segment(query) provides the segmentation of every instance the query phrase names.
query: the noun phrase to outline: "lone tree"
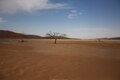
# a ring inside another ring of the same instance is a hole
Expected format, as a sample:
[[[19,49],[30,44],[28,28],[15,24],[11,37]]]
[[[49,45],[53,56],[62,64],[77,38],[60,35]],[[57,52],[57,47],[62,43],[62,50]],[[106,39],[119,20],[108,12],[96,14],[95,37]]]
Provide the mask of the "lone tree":
[[[51,39],[54,39],[54,44],[58,43],[57,42],[57,39],[65,39],[66,38],[66,34],[61,34],[57,32],[51,32],[50,30],[50,32],[46,34],[46,38],[47,37]]]

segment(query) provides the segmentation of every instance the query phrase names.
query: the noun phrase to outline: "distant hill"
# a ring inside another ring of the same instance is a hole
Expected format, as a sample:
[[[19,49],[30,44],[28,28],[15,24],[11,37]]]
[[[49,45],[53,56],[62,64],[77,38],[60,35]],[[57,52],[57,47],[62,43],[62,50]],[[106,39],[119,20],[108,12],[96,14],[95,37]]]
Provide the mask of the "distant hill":
[[[19,33],[11,31],[5,30],[0,30],[0,39],[54,39],[50,37],[44,37],[36,35],[32,35]],[[69,39],[71,38],[63,37],[59,36],[58,39]]]
[[[120,37],[114,37],[110,38],[98,38],[96,39],[107,40],[120,40]]]
[[[29,39],[41,39],[43,37],[35,35],[30,35],[19,33],[14,32],[5,30],[0,30],[0,39],[24,39],[22,38]]]
[[[114,37],[112,38],[107,38],[110,40],[120,40],[120,37]]]

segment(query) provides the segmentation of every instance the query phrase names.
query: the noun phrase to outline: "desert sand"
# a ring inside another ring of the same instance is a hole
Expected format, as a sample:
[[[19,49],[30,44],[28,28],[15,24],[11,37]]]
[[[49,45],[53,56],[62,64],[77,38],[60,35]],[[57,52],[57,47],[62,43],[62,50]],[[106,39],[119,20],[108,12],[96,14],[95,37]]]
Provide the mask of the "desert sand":
[[[53,44],[53,40],[28,40],[27,42],[23,42],[7,43],[0,43],[0,80],[120,80],[120,42],[110,41],[99,42],[95,41],[89,41],[69,40],[58,40],[57,44]]]

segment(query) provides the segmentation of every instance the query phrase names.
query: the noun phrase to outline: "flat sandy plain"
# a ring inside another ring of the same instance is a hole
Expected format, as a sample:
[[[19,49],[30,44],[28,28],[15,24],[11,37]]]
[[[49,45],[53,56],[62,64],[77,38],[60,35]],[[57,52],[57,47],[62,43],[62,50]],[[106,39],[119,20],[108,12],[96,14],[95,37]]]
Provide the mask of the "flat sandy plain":
[[[58,40],[58,44],[53,44],[53,40],[29,40],[26,42],[4,43],[0,43],[0,80],[120,80],[120,41],[106,41],[102,42],[92,41],[87,41],[81,40],[83,41],[77,40]]]

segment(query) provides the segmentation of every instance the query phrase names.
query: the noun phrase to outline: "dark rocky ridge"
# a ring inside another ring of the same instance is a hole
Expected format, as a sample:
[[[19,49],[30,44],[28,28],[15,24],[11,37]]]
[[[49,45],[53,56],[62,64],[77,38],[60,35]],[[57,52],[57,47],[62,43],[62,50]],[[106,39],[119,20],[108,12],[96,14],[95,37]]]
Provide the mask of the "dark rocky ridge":
[[[39,39],[43,37],[36,35],[30,35],[19,33],[14,32],[6,30],[0,30],[0,39],[24,39],[22,38],[29,39]]]

